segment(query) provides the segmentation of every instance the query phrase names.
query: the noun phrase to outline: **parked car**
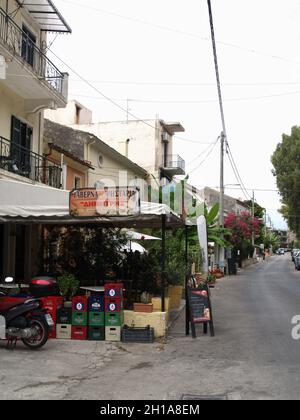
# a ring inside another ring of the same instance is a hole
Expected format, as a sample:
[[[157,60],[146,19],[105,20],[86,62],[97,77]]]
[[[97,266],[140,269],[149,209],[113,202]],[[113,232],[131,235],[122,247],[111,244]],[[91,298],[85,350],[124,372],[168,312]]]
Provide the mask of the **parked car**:
[[[294,263],[294,258],[296,255],[300,250],[298,249],[293,249],[291,255],[292,260]]]
[[[279,248],[276,252],[277,255],[284,255],[285,253],[285,249],[283,248]]]
[[[300,269],[300,250],[294,257],[294,259],[295,269],[299,271]]]

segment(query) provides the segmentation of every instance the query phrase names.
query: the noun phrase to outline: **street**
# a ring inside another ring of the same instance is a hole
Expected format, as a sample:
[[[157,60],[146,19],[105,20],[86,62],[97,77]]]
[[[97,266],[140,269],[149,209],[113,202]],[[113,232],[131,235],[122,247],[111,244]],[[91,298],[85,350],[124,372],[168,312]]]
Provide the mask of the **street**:
[[[275,256],[242,271],[236,276],[219,280],[217,286],[212,292],[216,337],[204,337],[199,329],[199,337],[195,340],[184,335],[184,314],[175,322],[167,340],[148,345],[119,343],[50,341],[42,351],[34,353],[27,350],[20,344],[14,352],[6,351],[4,344],[0,344],[1,360],[0,399],[142,399],[181,399],[185,394],[203,398],[244,399],[300,399],[300,341],[291,339],[292,317],[300,313],[300,273],[295,271],[289,253],[283,256]]]

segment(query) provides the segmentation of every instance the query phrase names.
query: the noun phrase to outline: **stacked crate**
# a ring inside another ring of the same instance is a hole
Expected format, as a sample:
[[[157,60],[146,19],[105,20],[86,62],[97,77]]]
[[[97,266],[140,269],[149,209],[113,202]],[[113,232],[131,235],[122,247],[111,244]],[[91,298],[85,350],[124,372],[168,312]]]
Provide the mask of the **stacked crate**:
[[[106,341],[121,341],[121,332],[124,321],[123,300],[123,283],[107,283],[105,286],[105,337]]]
[[[88,297],[84,296],[75,296],[72,300],[72,340],[86,340],[88,333]]]
[[[57,339],[71,339],[72,335],[72,308],[65,308],[63,307],[58,309],[57,314],[56,336]]]
[[[63,305],[63,299],[62,297],[50,296],[51,297],[46,297],[40,298],[43,304],[43,308],[47,309],[48,312],[51,316],[53,320],[54,324],[54,328],[49,333],[49,338],[55,339],[56,337],[57,314],[57,312]]]
[[[92,341],[101,341],[105,340],[105,329],[104,296],[99,294],[100,295],[94,295],[89,298],[89,305],[88,328],[88,339]]]

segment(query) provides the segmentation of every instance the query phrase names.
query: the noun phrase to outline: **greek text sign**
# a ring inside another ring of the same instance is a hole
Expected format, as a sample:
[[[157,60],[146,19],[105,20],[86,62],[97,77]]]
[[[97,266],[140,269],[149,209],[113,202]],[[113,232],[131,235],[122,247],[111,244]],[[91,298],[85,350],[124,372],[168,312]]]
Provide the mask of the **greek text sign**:
[[[70,214],[75,217],[124,216],[130,216],[140,214],[141,209],[140,206],[140,198],[139,189],[132,187],[116,187],[112,188],[106,187],[102,189],[90,188],[85,188],[73,190],[70,194]]]

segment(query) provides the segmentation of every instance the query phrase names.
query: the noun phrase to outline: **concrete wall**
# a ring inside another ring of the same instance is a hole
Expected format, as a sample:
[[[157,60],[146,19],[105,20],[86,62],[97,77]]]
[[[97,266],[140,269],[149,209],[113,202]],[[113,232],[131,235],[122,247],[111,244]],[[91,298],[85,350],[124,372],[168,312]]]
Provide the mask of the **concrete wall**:
[[[128,166],[121,162],[109,156],[102,150],[101,143],[97,144],[91,144],[90,146],[86,146],[86,156],[88,161],[90,161],[95,170],[90,170],[88,177],[88,185],[91,186],[98,182],[103,182],[106,184],[114,186],[120,186],[135,185],[135,178],[140,178],[140,174],[128,168]],[[99,156],[103,157],[102,158],[102,165],[99,161]]]
[[[56,123],[64,125],[71,126],[77,124],[88,124],[92,123],[92,111],[86,108],[78,102],[73,100],[74,101],[69,101],[66,107],[61,109],[55,110],[49,110],[45,111],[45,118],[46,118]],[[78,114],[78,109],[80,111]]]
[[[103,141],[108,144],[120,153],[126,156],[131,160],[148,171],[152,172],[156,170],[160,159],[161,149],[156,146],[156,134],[154,129],[138,121],[128,122],[124,122],[112,122],[93,124],[84,124],[72,126],[74,128],[94,134]],[[155,126],[155,121],[150,122]]]

